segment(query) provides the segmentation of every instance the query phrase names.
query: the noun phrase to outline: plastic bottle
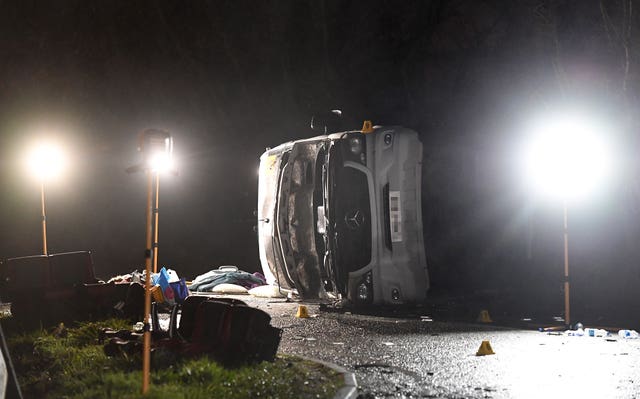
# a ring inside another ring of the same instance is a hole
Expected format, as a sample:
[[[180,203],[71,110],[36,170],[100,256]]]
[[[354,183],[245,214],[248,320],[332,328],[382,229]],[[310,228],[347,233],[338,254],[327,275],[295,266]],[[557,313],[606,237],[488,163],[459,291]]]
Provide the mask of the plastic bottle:
[[[627,339],[638,339],[639,337],[639,335],[637,331],[633,330],[628,330],[624,329],[626,330],[619,330],[618,335],[620,336],[619,337]]]
[[[585,330],[584,328],[585,336],[594,337],[605,337],[609,335],[609,333],[605,330],[604,329],[586,328]]]

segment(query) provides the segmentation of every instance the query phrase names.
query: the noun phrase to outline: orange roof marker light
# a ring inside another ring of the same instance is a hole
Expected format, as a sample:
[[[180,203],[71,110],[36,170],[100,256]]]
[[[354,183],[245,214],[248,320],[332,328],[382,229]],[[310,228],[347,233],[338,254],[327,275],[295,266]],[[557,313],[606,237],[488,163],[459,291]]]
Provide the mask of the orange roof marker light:
[[[374,131],[372,123],[373,122],[369,120],[365,120],[363,124],[362,130],[361,130],[363,134],[366,134],[371,133]]]

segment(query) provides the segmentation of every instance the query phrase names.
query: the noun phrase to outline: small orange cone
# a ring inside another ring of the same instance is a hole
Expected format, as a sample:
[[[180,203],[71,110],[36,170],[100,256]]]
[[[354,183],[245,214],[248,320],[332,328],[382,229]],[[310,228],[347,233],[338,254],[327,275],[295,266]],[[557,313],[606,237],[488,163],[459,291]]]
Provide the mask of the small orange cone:
[[[477,322],[484,323],[491,323],[493,322],[487,310],[481,310],[481,311],[477,319]]]
[[[495,354],[488,340],[482,341],[482,342],[476,354],[476,356],[480,356],[491,355]]]
[[[306,306],[304,305],[299,305],[295,317],[300,318],[308,318],[309,316],[308,310]]]

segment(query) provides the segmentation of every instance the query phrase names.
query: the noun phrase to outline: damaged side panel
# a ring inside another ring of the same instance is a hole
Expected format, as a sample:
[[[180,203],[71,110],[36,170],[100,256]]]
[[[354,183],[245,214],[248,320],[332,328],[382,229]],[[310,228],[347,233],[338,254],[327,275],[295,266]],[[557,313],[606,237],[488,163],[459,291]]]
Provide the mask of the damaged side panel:
[[[281,173],[292,146],[283,145],[263,153],[260,162],[258,196],[258,231],[260,260],[263,267],[263,272],[269,284],[274,284],[286,288],[293,288],[293,282],[284,271],[283,249],[279,242],[276,227],[276,208],[278,204],[279,189],[282,178]]]
[[[322,152],[324,142],[305,142],[295,144],[289,156],[287,166],[283,170],[280,203],[277,219],[277,228],[281,242],[289,242],[290,246],[287,251],[283,251],[287,260],[287,269],[291,278],[302,297],[323,299],[327,297],[323,283],[321,267],[323,261],[316,245],[316,216],[314,202],[314,194],[321,185],[321,181],[317,181],[318,172],[316,168],[318,155]]]

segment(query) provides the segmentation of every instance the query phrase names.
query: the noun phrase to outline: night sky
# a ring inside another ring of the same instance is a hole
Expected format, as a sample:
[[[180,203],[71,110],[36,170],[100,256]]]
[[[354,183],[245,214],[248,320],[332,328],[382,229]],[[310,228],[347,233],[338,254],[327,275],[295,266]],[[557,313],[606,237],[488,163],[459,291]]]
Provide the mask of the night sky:
[[[64,178],[47,186],[49,252],[92,249],[97,275],[106,277],[144,267],[145,176],[125,174],[126,168],[140,161],[136,140],[139,130],[154,127],[172,132],[179,174],[161,179],[159,261],[188,279],[221,265],[232,264],[250,272],[259,270],[255,222],[258,160],[262,152],[287,140],[314,136],[308,124],[313,114],[336,108],[344,110],[344,129],[360,128],[365,118],[377,124],[405,125],[418,131],[424,144],[423,211],[426,251],[434,292],[464,293],[479,292],[519,293],[526,301],[561,307],[562,247],[562,204],[536,200],[518,168],[517,151],[532,118],[572,109],[606,122],[608,139],[617,147],[618,173],[598,195],[570,206],[570,259],[576,302],[587,310],[638,304],[640,277],[640,185],[636,155],[638,146],[639,16],[632,1],[557,0],[361,1],[296,0],[288,1],[9,1],[0,1],[0,258],[41,253],[39,186],[25,173],[22,158],[30,141],[44,132],[63,141],[72,155],[72,167]]]

